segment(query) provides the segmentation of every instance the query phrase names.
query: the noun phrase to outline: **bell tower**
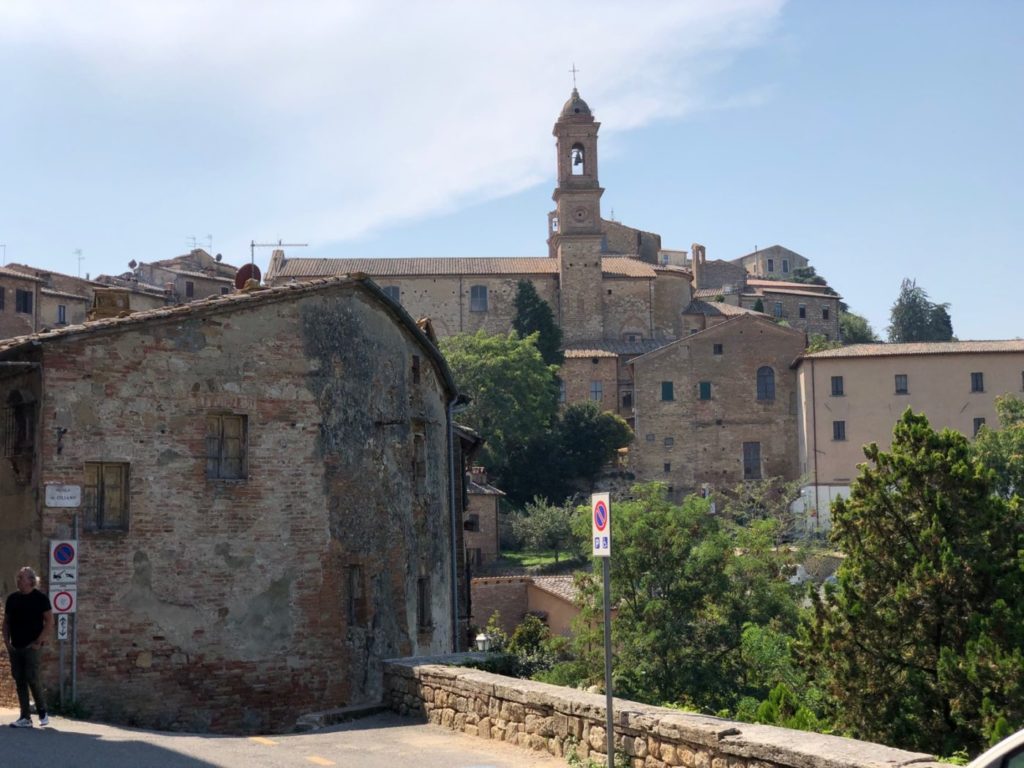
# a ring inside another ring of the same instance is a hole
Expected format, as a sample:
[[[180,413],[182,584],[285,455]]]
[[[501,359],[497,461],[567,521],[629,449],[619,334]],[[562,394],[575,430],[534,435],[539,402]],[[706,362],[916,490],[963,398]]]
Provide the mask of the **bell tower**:
[[[553,193],[556,209],[549,216],[549,256],[558,259],[560,283],[560,322],[565,343],[602,339],[604,326],[601,256],[603,238],[600,199],[604,190],[599,185],[597,167],[597,133],[600,124],[595,121],[589,107],[574,87],[570,99],[565,103],[552,131],[556,139],[557,165],[557,185]]]

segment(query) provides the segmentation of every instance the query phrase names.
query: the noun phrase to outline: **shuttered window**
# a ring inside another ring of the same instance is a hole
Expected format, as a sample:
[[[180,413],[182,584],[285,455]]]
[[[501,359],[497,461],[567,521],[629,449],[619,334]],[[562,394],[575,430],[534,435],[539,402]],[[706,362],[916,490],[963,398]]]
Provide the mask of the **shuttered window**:
[[[206,476],[211,479],[245,479],[247,475],[246,448],[246,416],[235,414],[209,414],[207,418],[207,463]]]
[[[84,469],[85,478],[83,500],[84,523],[86,530],[97,531],[105,530],[128,531],[128,491],[129,463],[87,462]]]

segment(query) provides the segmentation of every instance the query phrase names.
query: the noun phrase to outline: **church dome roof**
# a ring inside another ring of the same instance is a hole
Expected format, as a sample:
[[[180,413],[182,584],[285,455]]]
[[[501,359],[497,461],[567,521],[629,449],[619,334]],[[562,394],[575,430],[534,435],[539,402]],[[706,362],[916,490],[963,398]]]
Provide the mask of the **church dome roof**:
[[[591,111],[588,105],[580,96],[577,89],[574,87],[570,98],[564,105],[561,112],[561,117],[587,116],[591,116]]]

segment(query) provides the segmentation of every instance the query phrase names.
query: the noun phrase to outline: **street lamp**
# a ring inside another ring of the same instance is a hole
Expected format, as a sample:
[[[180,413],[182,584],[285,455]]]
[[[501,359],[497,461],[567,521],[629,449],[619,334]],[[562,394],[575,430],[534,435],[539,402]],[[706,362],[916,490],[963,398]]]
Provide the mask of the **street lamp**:
[[[475,644],[478,651],[482,652],[486,652],[490,651],[492,642],[490,637],[485,632],[480,632],[475,639]]]

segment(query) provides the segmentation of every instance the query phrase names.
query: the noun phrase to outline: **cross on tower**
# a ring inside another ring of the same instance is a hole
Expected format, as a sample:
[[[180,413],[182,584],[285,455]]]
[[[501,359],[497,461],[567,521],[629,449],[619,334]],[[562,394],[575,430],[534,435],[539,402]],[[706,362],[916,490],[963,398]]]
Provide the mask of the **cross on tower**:
[[[577,86],[576,81],[576,75],[579,71],[575,66],[574,61],[570,70],[569,70],[572,75],[573,79],[573,86],[575,90]]]

